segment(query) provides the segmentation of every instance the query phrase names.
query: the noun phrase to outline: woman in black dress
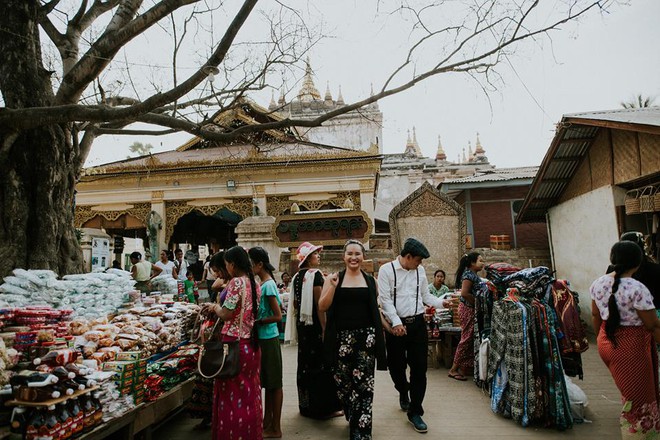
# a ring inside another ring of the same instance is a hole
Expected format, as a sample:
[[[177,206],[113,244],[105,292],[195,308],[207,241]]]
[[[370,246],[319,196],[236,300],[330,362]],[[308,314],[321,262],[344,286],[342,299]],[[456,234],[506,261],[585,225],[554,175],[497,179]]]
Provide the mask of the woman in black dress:
[[[324,281],[322,274],[318,269],[320,265],[320,257],[319,252],[323,246],[315,246],[308,242],[304,242],[297,248],[297,255],[299,263],[299,271],[292,280],[293,306],[293,313],[288,319],[294,319],[298,336],[298,352],[297,383],[300,415],[311,418],[325,419],[342,415],[341,410],[341,405],[337,397],[336,388],[331,372],[324,361],[323,352],[323,333],[325,326],[325,313],[319,313],[318,303]]]
[[[341,402],[350,427],[350,440],[372,440],[372,406],[374,390],[374,373],[377,362],[379,370],[386,370],[385,340],[377,302],[377,289],[375,279],[360,270],[365,252],[362,243],[356,240],[350,240],[345,244],[343,259],[347,269],[327,276],[319,303],[319,310],[327,313],[325,336],[326,359],[330,359]]]

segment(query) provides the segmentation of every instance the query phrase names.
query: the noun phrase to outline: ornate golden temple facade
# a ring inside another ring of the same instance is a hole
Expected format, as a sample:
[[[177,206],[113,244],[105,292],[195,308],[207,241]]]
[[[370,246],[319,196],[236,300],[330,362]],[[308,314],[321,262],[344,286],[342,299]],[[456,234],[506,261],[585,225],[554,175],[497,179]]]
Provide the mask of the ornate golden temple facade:
[[[228,144],[217,144],[195,137],[176,150],[124,160],[87,169],[77,186],[75,226],[118,230],[139,230],[145,232],[153,250],[156,241],[159,249],[173,248],[176,228],[182,217],[194,212],[203,216],[218,216],[219,212],[229,213],[240,221],[254,215],[278,216],[291,213],[292,208],[312,211],[337,208],[360,210],[367,213],[373,226],[374,210],[374,197],[381,160],[376,148],[368,151],[358,151],[315,144],[300,139],[294,132],[262,133],[258,139],[240,139]],[[247,104],[229,116],[223,114],[221,118],[230,122],[256,120],[254,112],[264,115],[256,105]]]

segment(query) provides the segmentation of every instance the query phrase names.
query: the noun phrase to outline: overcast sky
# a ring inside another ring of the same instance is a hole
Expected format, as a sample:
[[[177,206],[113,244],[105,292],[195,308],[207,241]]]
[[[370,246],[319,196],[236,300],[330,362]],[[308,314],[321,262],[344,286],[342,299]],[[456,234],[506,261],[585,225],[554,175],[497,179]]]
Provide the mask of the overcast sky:
[[[441,75],[421,83],[412,89],[379,102],[384,118],[383,148],[385,153],[404,152],[407,130],[415,126],[420,147],[426,156],[434,158],[439,134],[449,160],[455,161],[471,140],[473,147],[477,131],[490,162],[498,167],[539,165],[552,139],[555,124],[566,113],[620,108],[620,101],[630,101],[638,93],[656,98],[655,104],[660,106],[660,25],[660,0],[635,0],[632,5],[614,5],[609,14],[593,14],[552,34],[552,39],[523,45],[509,58],[511,63],[498,67],[502,80],[497,89],[486,96],[477,83],[463,74]],[[401,29],[388,28],[389,20],[378,20],[371,9],[354,0],[338,0],[315,5],[326,26],[326,32],[333,35],[313,48],[310,54],[316,85],[323,96],[327,81],[335,99],[340,84],[346,103],[368,96],[371,83],[376,87],[384,80],[391,66],[405,55],[407,43]],[[123,159],[129,154],[128,146],[137,141],[154,145],[154,152],[175,149],[191,137],[187,133],[166,137],[105,136],[96,141],[89,156],[87,166]],[[270,91],[252,97],[266,107],[270,99]]]

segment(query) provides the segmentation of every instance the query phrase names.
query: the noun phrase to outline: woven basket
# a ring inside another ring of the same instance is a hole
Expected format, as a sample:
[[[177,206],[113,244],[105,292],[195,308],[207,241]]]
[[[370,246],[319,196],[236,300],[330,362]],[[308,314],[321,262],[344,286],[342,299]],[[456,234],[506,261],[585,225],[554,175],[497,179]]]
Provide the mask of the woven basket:
[[[639,197],[640,205],[640,212],[646,213],[647,212],[654,212],[655,209],[654,204],[654,199],[657,189],[653,186],[646,186],[641,192]]]
[[[640,213],[640,199],[639,201],[640,190],[634,189],[636,190],[631,190],[626,193],[625,200],[625,212],[627,215],[636,214]]]

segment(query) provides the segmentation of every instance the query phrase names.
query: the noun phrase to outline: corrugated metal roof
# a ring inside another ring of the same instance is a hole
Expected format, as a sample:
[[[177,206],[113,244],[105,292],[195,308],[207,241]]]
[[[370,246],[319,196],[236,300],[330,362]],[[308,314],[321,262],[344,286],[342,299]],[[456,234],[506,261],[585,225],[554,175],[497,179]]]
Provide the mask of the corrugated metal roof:
[[[606,127],[660,134],[660,107],[649,107],[651,108],[614,110],[568,114],[563,116],[562,121],[558,124],[557,131],[545,156],[519,213],[516,219],[516,223],[544,221],[547,210],[556,204],[575,173],[600,129]]]
[[[607,121],[612,121],[633,124],[638,124],[656,126],[660,127],[660,106],[630,109],[607,110],[601,111],[577,113],[564,115],[564,118],[589,119]]]
[[[529,167],[497,168],[477,171],[474,175],[455,179],[447,179],[442,184],[452,188],[456,184],[490,182],[500,182],[521,179],[532,179],[536,175],[539,168],[538,166],[533,166]]]

